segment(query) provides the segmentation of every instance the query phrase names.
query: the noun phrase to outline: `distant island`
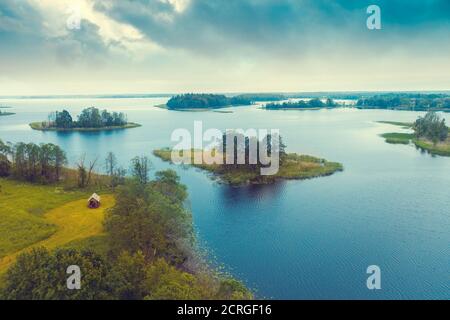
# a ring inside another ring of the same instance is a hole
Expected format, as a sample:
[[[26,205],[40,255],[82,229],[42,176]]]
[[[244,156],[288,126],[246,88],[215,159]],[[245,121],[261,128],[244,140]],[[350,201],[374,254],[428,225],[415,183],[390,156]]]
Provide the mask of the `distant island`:
[[[335,103],[333,99],[328,98],[324,103],[320,98],[316,98],[309,100],[302,100],[294,102],[275,103],[271,103],[267,104],[264,108],[268,110],[316,110],[324,108],[335,108],[340,106],[339,104]]]
[[[0,116],[8,116],[13,115],[16,113],[1,111],[0,109]]]
[[[208,110],[228,107],[235,106],[240,106],[251,105],[253,101],[244,95],[240,96],[228,97],[224,95],[210,94],[184,94],[172,97],[165,105],[158,106],[166,108],[170,110],[186,110],[184,111],[193,110]]]
[[[279,169],[277,173],[273,175],[261,175],[260,170],[263,167],[258,156],[257,164],[249,164],[249,138],[245,136],[245,147],[240,148],[235,146],[235,158],[237,158],[237,150],[242,150],[247,160],[245,164],[206,164],[213,162],[204,160],[212,155],[218,153],[225,163],[225,146],[223,151],[216,149],[207,151],[203,150],[183,150],[178,152],[184,154],[190,151],[191,158],[190,165],[208,172],[218,179],[223,183],[235,186],[253,184],[270,184],[280,180],[300,180],[332,175],[337,172],[343,171],[343,165],[336,162],[330,162],[326,160],[307,155],[301,155],[294,153],[287,153],[284,151],[286,146],[280,140],[279,165]],[[168,148],[154,150],[153,154],[164,161],[172,163],[172,149]],[[195,164],[194,159],[198,156],[203,160],[203,164]],[[267,142],[271,137],[266,140]]]
[[[407,93],[388,93],[384,94],[376,95],[368,97],[360,97],[356,104],[356,108],[363,109],[386,109],[399,110],[422,111],[439,111],[450,112],[450,95],[441,93],[437,94]]]
[[[394,144],[408,144],[413,143],[418,148],[426,151],[433,155],[450,156],[450,130],[446,125],[444,119],[434,112],[430,111],[423,117],[418,118],[415,123],[396,122],[388,121],[379,121],[379,123],[389,124],[399,126],[405,129],[412,129],[414,133],[386,133],[381,135],[387,143]]]
[[[66,109],[61,112],[54,112],[50,114],[47,121],[30,123],[30,127],[35,130],[48,131],[99,131],[135,128],[140,126],[139,124],[127,122],[127,116],[123,113],[113,112],[111,113],[106,110],[101,111],[96,108],[93,107],[84,109],[78,117],[78,121],[74,121],[71,115]]]

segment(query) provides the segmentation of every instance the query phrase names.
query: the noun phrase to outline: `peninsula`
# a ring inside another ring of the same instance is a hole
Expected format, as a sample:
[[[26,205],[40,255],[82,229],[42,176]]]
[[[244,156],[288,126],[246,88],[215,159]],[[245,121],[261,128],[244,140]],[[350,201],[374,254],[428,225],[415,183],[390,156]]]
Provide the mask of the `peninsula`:
[[[444,156],[450,156],[450,128],[447,127],[445,123],[445,119],[442,119],[439,115],[432,111],[430,111],[423,117],[418,118],[415,123],[411,123],[387,121],[378,121],[381,123],[393,125],[402,127],[404,129],[412,129],[413,133],[386,133],[381,135],[387,143],[394,144],[403,144],[408,145],[412,143],[419,149],[429,152],[430,154]]]

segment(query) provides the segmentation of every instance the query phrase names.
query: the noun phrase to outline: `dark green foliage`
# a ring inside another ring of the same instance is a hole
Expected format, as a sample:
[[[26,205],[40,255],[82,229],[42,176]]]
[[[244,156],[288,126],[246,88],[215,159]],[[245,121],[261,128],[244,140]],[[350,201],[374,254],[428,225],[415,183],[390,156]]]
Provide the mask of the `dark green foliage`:
[[[65,152],[59,146],[52,144],[43,144],[37,145],[33,143],[16,143],[15,145],[5,144],[0,140],[0,176],[6,176],[13,175],[15,178],[22,179],[32,182],[55,182],[59,181],[62,169],[67,161]]]
[[[106,110],[101,111],[95,107],[91,107],[83,110],[79,116],[77,121],[73,121],[72,117],[68,111],[64,110],[61,112],[56,112],[49,115],[49,120],[48,127],[51,128],[65,129],[76,128],[100,128],[120,126],[125,126],[127,123],[127,119],[124,113],[119,113],[115,112],[111,113]]]
[[[123,251],[134,253],[141,251],[149,261],[162,257],[174,264],[179,265],[185,262],[190,252],[185,251],[192,243],[193,236],[191,222],[191,215],[184,209],[183,204],[187,196],[184,186],[161,180],[157,180],[146,185],[136,182],[130,182],[125,186],[118,188],[117,199],[117,204],[108,215],[105,222],[105,227],[109,234],[112,252],[116,255]],[[179,198],[171,198],[172,193]],[[179,246],[181,240],[185,245]]]
[[[245,97],[241,96],[237,96],[229,98],[224,95],[206,94],[185,94],[172,97],[167,103],[167,107],[170,109],[179,109],[202,108],[217,108],[229,106],[244,105],[250,105],[251,101]]]
[[[430,111],[423,117],[419,117],[416,121],[413,128],[414,128],[415,134],[417,138],[424,138],[429,140],[436,144],[440,141],[444,141],[448,138],[449,128],[445,124],[445,119],[441,118],[439,115],[434,112]]]
[[[55,121],[55,126],[59,128],[70,128],[73,126],[73,122],[72,117],[68,111],[66,110],[61,111],[63,112],[56,112]]]
[[[151,163],[147,156],[143,156],[141,157],[136,157],[131,160],[131,173],[132,175],[139,183],[144,184],[148,183],[149,179],[149,172],[151,167]]]
[[[272,110],[281,109],[313,109],[322,108],[329,107],[327,108],[337,107],[338,105],[331,99],[327,99],[326,103],[322,102],[319,98],[315,98],[308,101],[302,100],[295,102],[273,103],[268,104],[264,107],[267,109],[274,109]]]
[[[40,249],[33,249],[30,253],[26,253],[19,256],[16,262],[7,272],[5,279],[5,284],[0,298],[15,300],[81,300],[106,299],[112,297],[108,279],[107,279],[109,267],[107,262],[100,256],[90,251],[79,251],[68,249],[58,250],[54,252],[50,252],[42,248]],[[80,290],[67,290],[67,279],[69,276],[66,272],[68,267],[72,265],[77,265],[81,268],[82,285]]]
[[[440,94],[410,94],[393,93],[387,94],[375,95],[371,97],[360,98],[357,103],[357,107],[362,108],[390,109],[409,110],[423,111],[434,110],[446,110],[450,111],[450,98],[448,95]]]

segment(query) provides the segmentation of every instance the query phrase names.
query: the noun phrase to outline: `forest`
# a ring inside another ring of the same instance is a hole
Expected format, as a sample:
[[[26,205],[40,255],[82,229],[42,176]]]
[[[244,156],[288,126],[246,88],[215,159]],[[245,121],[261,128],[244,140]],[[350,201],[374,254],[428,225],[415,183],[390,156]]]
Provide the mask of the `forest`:
[[[325,103],[321,99],[315,98],[314,99],[308,100],[300,100],[296,102],[273,103],[270,103],[265,106],[265,108],[270,110],[285,109],[307,109],[328,108],[333,108],[338,106],[339,105],[333,101],[335,100],[328,98]]]
[[[450,96],[445,94],[414,94],[390,93],[388,94],[376,95],[369,97],[360,98],[357,102],[356,107],[363,109],[367,108],[380,109],[411,110],[420,111],[427,111],[431,110],[438,111],[450,111]]]
[[[210,94],[184,94],[172,97],[167,103],[167,107],[170,109],[194,109],[198,108],[201,109],[218,108],[232,106],[249,105],[253,102],[245,96],[228,97],[224,95]]]

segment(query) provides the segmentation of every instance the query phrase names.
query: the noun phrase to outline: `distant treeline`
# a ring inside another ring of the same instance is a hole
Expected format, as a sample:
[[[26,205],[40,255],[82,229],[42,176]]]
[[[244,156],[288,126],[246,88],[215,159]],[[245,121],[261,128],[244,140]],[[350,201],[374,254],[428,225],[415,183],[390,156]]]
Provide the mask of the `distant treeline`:
[[[428,111],[428,110],[443,111],[447,110],[450,111],[450,96],[443,94],[385,94],[381,95],[376,95],[371,97],[361,98],[357,102],[356,106],[360,108],[392,109],[405,110]]]
[[[324,102],[317,98],[315,98],[308,101],[301,100],[296,102],[273,103],[268,104],[264,107],[267,109],[274,109],[272,110],[281,109],[304,109],[315,108],[313,109],[320,108],[331,108],[336,107],[338,106],[337,102],[336,104],[333,99],[328,99]]]
[[[127,116],[123,113],[113,112],[111,113],[106,110],[101,111],[96,108],[92,107],[84,109],[78,117],[78,121],[74,121],[70,113],[66,110],[51,113],[48,118],[47,127],[52,128],[66,129],[75,128],[99,128],[108,127],[123,126],[127,124]]]
[[[8,143],[6,144],[0,139],[0,177],[5,177],[12,176],[18,179],[33,182],[55,182],[59,181],[63,167],[67,162],[66,154],[59,146],[52,144],[42,144],[38,145],[33,143],[18,143],[14,144]]]
[[[224,95],[208,94],[184,94],[172,97],[167,103],[167,107],[170,109],[179,109],[202,108],[217,108],[231,106],[245,105],[249,105],[253,102],[244,96],[228,97]]]
[[[252,102],[269,101],[278,101],[287,99],[286,95],[281,94],[261,93],[257,94],[243,94],[236,96],[242,99],[246,99]]]

